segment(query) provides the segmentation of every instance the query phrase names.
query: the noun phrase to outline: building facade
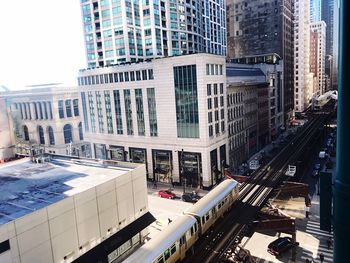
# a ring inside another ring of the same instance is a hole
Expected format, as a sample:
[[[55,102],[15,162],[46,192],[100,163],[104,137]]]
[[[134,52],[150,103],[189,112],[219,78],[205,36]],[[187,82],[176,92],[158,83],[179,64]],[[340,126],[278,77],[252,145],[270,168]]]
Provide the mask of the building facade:
[[[321,4],[322,0],[310,0],[310,22],[312,23],[316,22],[321,21],[321,14],[322,6]]]
[[[81,109],[79,109],[79,101],[77,89],[73,87],[66,88],[54,87],[48,87],[44,88],[38,88],[27,90],[5,92],[2,96],[6,100],[15,135],[16,154],[35,155],[42,152],[91,157],[89,145],[84,141],[83,126],[81,119]]]
[[[0,176],[0,263],[16,262],[20,263],[105,262],[121,262],[128,254],[142,243],[148,233],[147,226],[155,220],[148,211],[147,188],[145,177],[145,166],[140,164],[108,162],[108,163],[90,159],[59,157],[61,156],[46,156],[41,163],[32,162],[29,157],[0,166],[0,173],[15,177],[17,180],[9,180],[5,177]]]
[[[272,0],[265,1],[241,0],[227,0],[227,11],[228,21],[227,25],[228,37],[228,59],[234,59],[260,55],[276,53],[283,59],[283,68],[284,72],[283,85],[283,96],[284,101],[283,105],[284,119],[287,122],[292,115],[294,104],[294,60],[293,55],[294,45],[292,15],[292,0],[280,0],[276,1]]]
[[[310,71],[310,6],[309,1],[305,0],[294,0],[294,14],[295,18],[294,23],[294,69],[295,93],[294,97],[295,105],[295,112],[301,112],[307,109],[310,105],[311,100],[313,96],[313,75]]]
[[[326,25],[324,21],[318,21],[320,22],[311,23],[310,26],[311,30],[310,41],[310,69],[316,78],[316,90],[313,92],[319,95],[325,93],[326,83],[325,71],[326,55]]]
[[[221,55],[226,55],[226,0],[176,1],[172,0],[150,1],[139,0],[135,1],[125,0],[81,0],[81,6],[87,61],[87,67],[91,68],[126,62],[142,61],[146,59],[203,52]]]
[[[270,91],[266,76],[261,69],[255,68],[251,65],[233,64],[228,64],[226,69],[227,75],[227,90],[228,112],[228,136],[229,164],[231,169],[234,173],[237,168],[251,156],[264,147],[266,143],[270,142],[271,133],[270,132],[269,97]]]
[[[158,59],[146,62],[84,70],[79,73],[80,97],[82,104],[86,140],[92,143],[93,156],[102,159],[125,160],[147,164],[147,179],[161,182],[190,185],[197,187],[209,188],[219,182],[222,177],[222,170],[226,162],[227,151],[226,146],[227,138],[225,57],[208,54],[194,54],[182,56]]]
[[[0,94],[0,109],[2,109],[0,112],[0,139],[1,137],[0,144],[0,162],[2,162],[8,160],[13,157],[14,157],[14,139],[13,128],[9,117],[9,113],[7,108],[5,99],[1,97],[1,92]]]

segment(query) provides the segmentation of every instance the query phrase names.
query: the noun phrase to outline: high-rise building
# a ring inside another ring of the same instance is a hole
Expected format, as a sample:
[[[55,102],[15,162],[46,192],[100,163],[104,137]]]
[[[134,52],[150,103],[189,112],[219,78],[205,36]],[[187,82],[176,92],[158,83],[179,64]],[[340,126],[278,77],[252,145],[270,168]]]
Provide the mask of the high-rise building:
[[[311,31],[310,40],[310,70],[316,78],[316,90],[314,90],[314,93],[323,94],[325,91],[325,71],[326,49],[326,25],[324,21],[315,22],[310,24]]]
[[[294,18],[295,16],[294,25],[294,67],[295,93],[294,97],[295,99],[295,111],[300,112],[304,111],[309,105],[313,94],[313,75],[310,71],[310,5],[308,0],[294,0]]]
[[[339,22],[338,24],[339,14],[338,0],[323,0],[322,2],[321,19],[325,22],[327,26],[326,35],[326,57],[327,55],[326,62],[326,73],[329,79],[329,84],[327,88],[328,89],[336,88],[337,84],[337,74],[338,52],[338,30]]]
[[[294,92],[293,41],[292,6],[292,0],[267,0],[262,3],[261,1],[245,0],[227,0],[227,11],[228,21],[227,25],[228,37],[228,59],[234,59],[258,55],[277,53],[283,59],[284,81],[283,85],[284,103],[284,116],[285,122],[290,118],[292,113],[294,100]]]
[[[321,0],[310,0],[310,21],[311,23],[321,21]]]
[[[198,1],[150,0],[82,0],[81,4],[86,51],[87,65],[90,68],[125,62],[141,61],[150,58],[162,57],[203,52],[221,55],[226,55],[226,0],[202,0]]]

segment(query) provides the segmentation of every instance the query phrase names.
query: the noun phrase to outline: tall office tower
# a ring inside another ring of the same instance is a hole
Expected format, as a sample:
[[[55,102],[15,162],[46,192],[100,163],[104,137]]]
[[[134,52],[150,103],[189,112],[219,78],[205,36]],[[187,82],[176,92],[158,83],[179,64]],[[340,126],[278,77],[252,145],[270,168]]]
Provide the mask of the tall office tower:
[[[198,1],[166,0],[81,0],[81,5],[86,48],[87,64],[89,68],[125,62],[141,61],[150,58],[162,57],[203,52],[221,55],[226,55],[226,0],[202,0]]]
[[[327,27],[326,34],[326,73],[329,78],[329,83],[327,89],[335,88],[337,81],[337,73],[338,51],[338,28],[339,24],[338,23],[339,15],[338,0],[322,0],[322,11],[321,16],[322,20],[326,23]]]
[[[321,21],[321,0],[310,0],[310,21],[311,23]]]
[[[294,60],[295,94],[294,96],[295,100],[295,111],[300,112],[304,111],[308,107],[313,95],[313,75],[310,71],[310,12],[310,7],[309,0],[294,0],[294,18],[295,16],[294,25]]]
[[[276,53],[283,59],[284,77],[283,91],[284,95],[284,115],[285,123],[291,117],[293,109],[294,97],[294,78],[293,76],[294,72],[293,47],[292,0],[267,0],[263,1],[245,0],[227,0],[227,11],[228,21],[227,25],[228,37],[228,56],[230,59],[258,55]]]
[[[310,39],[310,70],[316,78],[316,89],[313,93],[322,94],[325,92],[325,71],[326,49],[326,24],[323,20],[318,22],[310,23],[311,32]]]

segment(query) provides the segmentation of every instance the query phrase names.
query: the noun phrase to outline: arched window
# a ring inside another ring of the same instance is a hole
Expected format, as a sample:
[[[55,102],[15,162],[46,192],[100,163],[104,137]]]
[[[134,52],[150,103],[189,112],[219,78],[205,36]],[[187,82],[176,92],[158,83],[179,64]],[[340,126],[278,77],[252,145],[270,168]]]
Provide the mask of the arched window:
[[[82,123],[80,122],[78,126],[79,132],[79,140],[82,140],[80,141],[84,140],[83,133]]]
[[[53,129],[50,125],[48,128],[48,130],[49,144],[51,145],[55,145],[55,141]]]
[[[69,124],[65,124],[67,125],[64,125],[63,131],[64,135],[64,139],[65,143],[69,143],[72,142],[72,126]]]
[[[43,126],[38,126],[39,138],[39,143],[41,144],[45,144],[44,131],[42,127]]]
[[[23,133],[25,141],[29,141],[29,135],[28,128],[25,124],[23,127]]]

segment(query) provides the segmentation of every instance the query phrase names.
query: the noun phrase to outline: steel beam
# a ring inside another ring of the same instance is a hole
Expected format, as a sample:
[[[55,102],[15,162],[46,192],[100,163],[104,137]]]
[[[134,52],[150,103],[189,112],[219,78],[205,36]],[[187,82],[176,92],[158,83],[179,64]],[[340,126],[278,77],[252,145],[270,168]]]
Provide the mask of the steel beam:
[[[349,163],[350,141],[349,133],[350,129],[350,77],[348,65],[350,61],[350,35],[349,31],[350,19],[350,1],[346,0],[340,0],[340,8],[339,55],[339,70],[338,77],[339,79],[338,96],[337,144],[337,161],[336,178],[334,186],[334,203],[333,207],[334,219],[334,232],[335,236],[334,249],[334,262],[339,263],[348,262],[349,258],[350,215],[349,203],[350,201],[350,180]]]

